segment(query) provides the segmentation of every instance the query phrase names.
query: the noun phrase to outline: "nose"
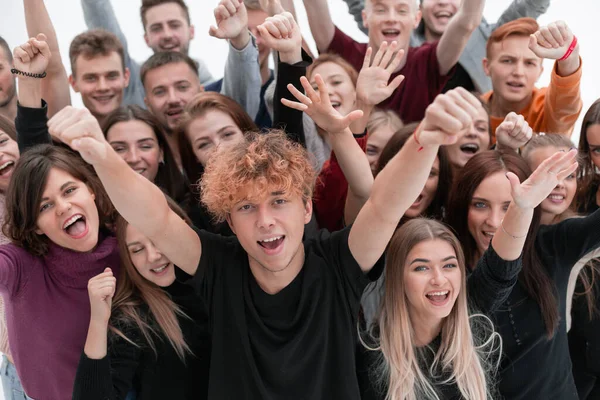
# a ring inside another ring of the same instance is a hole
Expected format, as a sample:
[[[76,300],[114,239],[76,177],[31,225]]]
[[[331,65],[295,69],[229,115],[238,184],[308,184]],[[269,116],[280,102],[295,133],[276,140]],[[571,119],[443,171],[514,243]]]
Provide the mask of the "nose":
[[[153,244],[148,244],[146,250],[147,248],[147,257],[149,262],[152,263],[157,261],[161,259],[163,255],[162,254]]]
[[[134,148],[130,148],[125,154],[124,160],[130,165],[132,165],[138,163],[141,159],[138,151]]]
[[[257,216],[258,216],[257,221],[257,226],[262,229],[266,229],[267,230],[274,226],[275,222],[275,218],[274,218],[273,214],[268,206],[262,205],[258,207]]]
[[[432,271],[431,284],[435,286],[441,286],[445,283],[447,279],[444,274],[441,268],[434,268]]]
[[[500,207],[496,207],[491,209],[489,213],[485,222],[489,227],[497,229],[500,225],[503,217],[504,217],[505,211]]]
[[[515,61],[513,72],[514,75],[520,76],[524,74],[524,67],[522,62],[521,61],[517,61],[516,63]]]
[[[465,132],[465,137],[473,139],[475,139],[478,137],[478,133],[476,129],[475,130],[475,125],[472,121],[471,123],[466,133]]]
[[[60,199],[56,201],[55,208],[57,215],[62,216],[64,213],[69,211],[72,207],[71,203],[65,200],[61,199]]]
[[[168,91],[168,103],[172,104],[176,103],[175,104],[179,103],[179,99],[176,95],[176,92],[174,88],[172,86]]]
[[[108,86],[105,78],[104,77],[100,77],[98,80],[98,83],[97,88],[99,91],[103,91],[108,89]]]

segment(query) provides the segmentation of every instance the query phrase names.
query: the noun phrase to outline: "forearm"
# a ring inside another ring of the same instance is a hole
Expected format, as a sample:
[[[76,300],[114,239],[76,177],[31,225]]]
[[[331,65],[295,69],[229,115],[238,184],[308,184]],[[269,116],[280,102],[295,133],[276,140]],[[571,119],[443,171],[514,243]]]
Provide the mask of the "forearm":
[[[254,40],[246,29],[248,41],[245,46],[239,51],[231,42],[229,49],[228,58],[225,66],[223,82],[221,94],[230,97],[241,105],[250,116],[254,119],[260,107],[260,92],[262,81],[258,61],[258,51]]]
[[[18,95],[18,99],[21,106],[29,108],[42,108],[42,79],[35,78],[21,77],[17,77]]]
[[[501,224],[494,234],[491,244],[496,252],[502,259],[510,261],[518,259],[521,255],[533,216],[534,210],[529,208],[525,209],[519,207],[513,202],[511,202]]]
[[[494,26],[498,27],[508,22],[521,18],[528,17],[536,19],[547,11],[550,5],[550,0],[513,0],[507,9],[503,13]]]
[[[304,133],[303,112],[284,106],[280,100],[284,98],[292,101],[296,100],[287,87],[288,83],[294,85],[299,91],[303,92],[303,88],[300,82],[300,78],[306,74],[306,68],[313,61],[305,53],[304,61],[300,48],[298,51],[287,54],[283,53],[279,54],[278,71],[274,95],[273,108],[273,128],[284,130],[290,139],[306,147],[306,139]]]
[[[344,175],[348,183],[348,194],[353,196],[364,204],[369,197],[374,181],[372,172],[366,155],[356,141],[350,129],[346,129],[344,133],[338,133],[330,134],[330,141],[337,160]]]
[[[99,322],[91,319],[89,325],[87,337],[84,348],[84,353],[89,359],[98,360],[107,356],[107,346],[108,324],[107,322]]]
[[[17,141],[20,154],[22,155],[29,149],[37,145],[44,144],[52,144],[52,140],[48,130],[47,124],[48,120],[47,113],[47,107],[45,103],[42,103],[41,107],[28,108],[23,106],[22,104],[18,104],[17,111],[17,116],[15,120],[15,125],[17,132]]]
[[[349,14],[353,16],[356,23],[358,27],[363,33],[368,35],[368,30],[364,27],[362,17],[362,11],[365,5],[365,0],[344,0],[348,7]]]
[[[356,101],[356,110],[363,110],[363,115],[361,118],[354,121],[352,123],[350,126],[352,133],[357,134],[361,134],[365,132],[371,114],[374,108],[374,105],[364,102],[357,98]]]
[[[308,19],[311,32],[317,46],[318,53],[326,52],[333,39],[335,32],[335,27],[327,4],[327,0],[304,0],[304,4]]]
[[[579,49],[579,44],[577,44],[574,50],[570,56],[565,60],[561,61],[557,59],[557,69],[556,71],[559,76],[564,77],[570,76],[576,72],[579,68],[581,64]]]

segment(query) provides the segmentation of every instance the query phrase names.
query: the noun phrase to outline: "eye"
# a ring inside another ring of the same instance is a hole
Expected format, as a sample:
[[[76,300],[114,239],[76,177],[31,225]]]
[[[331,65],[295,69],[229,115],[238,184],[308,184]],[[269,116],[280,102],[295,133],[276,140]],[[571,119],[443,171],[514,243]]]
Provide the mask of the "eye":
[[[451,269],[451,268],[455,268],[459,267],[457,265],[453,263],[449,263],[449,264],[444,265],[444,268]]]
[[[565,179],[570,180],[572,180],[576,178],[575,174],[571,174]]]
[[[595,147],[592,151],[597,154],[600,154],[600,147],[596,148]]]
[[[420,266],[416,266],[414,269],[414,271],[419,272],[427,271],[429,268],[427,266],[421,265]]]
[[[86,76],[82,79],[87,82],[92,82],[96,80],[97,79],[93,76]]]
[[[188,84],[180,84],[176,86],[177,90],[182,91],[187,91],[190,87],[190,85]]]
[[[158,97],[163,95],[165,94],[165,90],[161,89],[156,89],[158,90],[153,91],[153,94]]]
[[[504,59],[500,61],[501,63],[508,64],[512,63],[512,60],[508,59]]]
[[[366,153],[368,155],[373,156],[378,154],[377,149],[373,148],[367,148]]]
[[[140,247],[136,248],[131,248],[130,251],[131,253],[136,254],[137,254],[144,250],[144,247]]]
[[[250,204],[247,204],[240,206],[238,210],[241,211],[248,211],[252,209],[252,206]]]
[[[124,146],[116,146],[112,148],[114,149],[114,151],[118,153],[121,153],[127,150],[126,149]]]
[[[477,209],[482,209],[487,207],[487,205],[483,202],[477,201],[472,204],[473,207]]]
[[[154,148],[154,145],[153,144],[149,144],[148,143],[140,145],[140,148],[144,150],[150,150]]]
[[[66,195],[70,194],[76,191],[77,189],[77,187],[73,186],[68,188],[67,188],[64,193]]]
[[[51,203],[45,203],[41,205],[40,209],[40,213],[45,211],[45,210],[49,209],[51,205],[49,204]]]
[[[197,146],[197,149],[200,150],[206,150],[208,148],[209,144],[210,143],[204,142]]]
[[[439,172],[435,170],[431,170],[429,176],[430,177],[437,177],[439,174]]]
[[[0,140],[0,145],[4,144],[4,143],[8,142],[9,139],[5,138],[1,139]]]
[[[276,199],[274,202],[275,205],[283,205],[287,203],[287,200],[285,199]]]

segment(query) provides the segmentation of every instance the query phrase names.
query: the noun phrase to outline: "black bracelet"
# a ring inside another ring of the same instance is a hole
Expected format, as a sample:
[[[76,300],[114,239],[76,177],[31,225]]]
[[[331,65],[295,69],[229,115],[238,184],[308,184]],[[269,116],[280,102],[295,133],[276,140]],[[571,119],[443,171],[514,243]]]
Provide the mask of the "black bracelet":
[[[21,71],[15,68],[12,68],[11,71],[12,74],[19,74],[27,77],[36,78],[45,78],[47,74],[44,72],[40,74],[36,74],[28,72]]]

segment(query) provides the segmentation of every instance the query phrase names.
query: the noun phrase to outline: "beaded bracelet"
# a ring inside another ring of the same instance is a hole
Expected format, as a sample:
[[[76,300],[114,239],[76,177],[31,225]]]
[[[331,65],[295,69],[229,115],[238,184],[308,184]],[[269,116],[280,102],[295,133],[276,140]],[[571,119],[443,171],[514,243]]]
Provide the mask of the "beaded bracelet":
[[[511,234],[506,231],[503,225],[503,218],[501,221],[501,226],[502,230],[505,234],[509,236],[513,239],[521,239],[526,237],[527,236],[527,232],[525,235],[521,236],[515,236]]]
[[[47,75],[45,71],[42,73],[41,74],[37,73],[31,73],[29,72],[21,71],[15,68],[12,68],[11,71],[12,74],[19,74],[28,77],[42,79],[40,78],[45,78]]]
[[[571,43],[564,56],[557,61],[563,61],[570,57],[570,56],[573,52],[578,42],[577,37],[573,35],[573,39]]]

